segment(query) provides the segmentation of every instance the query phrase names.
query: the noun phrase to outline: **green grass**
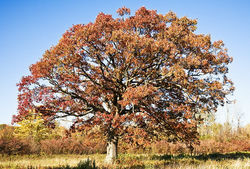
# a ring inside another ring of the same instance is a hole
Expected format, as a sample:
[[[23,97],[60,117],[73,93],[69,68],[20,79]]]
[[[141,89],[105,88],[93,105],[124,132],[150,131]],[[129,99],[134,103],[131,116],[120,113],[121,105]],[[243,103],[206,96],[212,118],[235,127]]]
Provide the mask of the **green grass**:
[[[231,169],[244,168],[250,168],[250,152],[239,152],[235,153],[231,153],[223,154],[217,153],[205,155],[189,156],[191,155],[176,155],[178,156],[157,154],[153,155],[145,154],[120,154],[116,162],[113,166],[108,166],[103,163],[105,155],[101,154],[85,155],[48,155],[50,156],[42,155],[36,155],[14,156],[6,156],[4,155],[0,156],[0,168],[6,168],[21,169],[26,168],[33,169],[37,168],[38,169],[77,169],[84,168],[88,169],[99,168],[133,168],[137,169],[142,168],[142,169],[157,168],[164,168],[169,169],[176,168],[184,169],[203,168],[216,169],[214,168],[224,169],[233,168]]]

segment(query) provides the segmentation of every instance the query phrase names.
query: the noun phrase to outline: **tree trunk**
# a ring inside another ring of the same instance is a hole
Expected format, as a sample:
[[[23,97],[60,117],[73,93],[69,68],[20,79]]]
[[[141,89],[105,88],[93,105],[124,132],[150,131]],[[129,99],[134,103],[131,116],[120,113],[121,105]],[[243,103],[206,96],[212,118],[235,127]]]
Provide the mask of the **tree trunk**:
[[[109,164],[113,164],[115,160],[116,160],[118,155],[117,151],[118,139],[117,137],[111,137],[113,138],[109,138],[107,144],[107,153],[105,161],[105,163]]]

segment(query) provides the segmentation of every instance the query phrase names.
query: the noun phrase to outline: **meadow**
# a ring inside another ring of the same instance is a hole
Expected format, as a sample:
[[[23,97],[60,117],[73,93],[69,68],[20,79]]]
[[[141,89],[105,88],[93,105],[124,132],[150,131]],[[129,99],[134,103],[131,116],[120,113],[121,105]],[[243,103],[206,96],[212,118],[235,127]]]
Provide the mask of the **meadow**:
[[[108,166],[103,163],[105,156],[104,154],[80,155],[71,155],[73,154],[65,155],[28,155],[20,156],[16,155],[8,156],[2,156],[0,163],[0,168],[12,168],[18,169],[27,168],[31,169],[35,168],[40,169],[47,169],[51,168],[56,169],[66,169],[94,168],[106,168],[104,169],[113,168],[164,168],[168,169],[173,168],[187,169],[196,168],[216,168],[226,169],[230,168],[234,169],[241,168],[250,168],[250,152],[240,152],[236,153],[227,153],[223,154],[217,153],[205,155],[192,156],[186,155],[179,155],[175,156],[171,155],[162,155],[158,154],[154,155],[146,154],[120,154],[116,162],[113,166]]]

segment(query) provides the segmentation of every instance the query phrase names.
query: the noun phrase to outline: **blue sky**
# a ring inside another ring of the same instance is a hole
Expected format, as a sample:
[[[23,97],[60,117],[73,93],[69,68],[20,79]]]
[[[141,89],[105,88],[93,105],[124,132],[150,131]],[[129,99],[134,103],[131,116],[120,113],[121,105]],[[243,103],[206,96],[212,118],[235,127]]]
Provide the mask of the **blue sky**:
[[[0,77],[1,81],[0,86],[0,123],[10,124],[12,115],[16,113],[17,105],[17,90],[16,83],[18,83],[23,75],[28,75],[28,70],[29,66],[37,61],[41,58],[44,51],[57,43],[63,33],[74,24],[87,23],[94,20],[99,12],[109,13],[116,17],[116,10],[123,6],[130,8],[133,14],[141,5],[151,9],[155,9],[160,13],[164,14],[171,10],[179,16],[186,16],[194,19],[198,19],[198,28],[197,33],[210,34],[213,40],[223,40],[229,51],[229,54],[234,57],[234,61],[230,66],[230,70],[229,77],[234,81],[236,89],[234,96],[237,101],[236,105],[228,106],[231,114],[239,112],[242,116],[242,124],[250,123],[250,112],[249,108],[250,102],[250,12],[250,1],[245,0],[232,1],[234,0],[212,0],[208,1],[198,0],[150,0],[90,0],[30,0],[0,0]],[[226,108],[221,108],[217,114],[217,121],[224,122],[226,118]],[[233,114],[229,120],[235,120]]]

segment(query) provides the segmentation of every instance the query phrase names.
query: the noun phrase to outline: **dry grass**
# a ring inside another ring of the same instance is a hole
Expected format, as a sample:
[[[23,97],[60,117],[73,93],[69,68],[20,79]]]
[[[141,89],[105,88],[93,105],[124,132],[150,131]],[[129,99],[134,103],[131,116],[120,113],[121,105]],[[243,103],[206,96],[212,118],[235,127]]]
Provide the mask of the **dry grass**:
[[[0,159],[0,168],[15,168],[19,169],[26,168],[36,168],[40,169],[47,168],[54,168],[58,167],[65,168],[67,164],[69,169],[77,165],[80,161],[84,161],[88,158],[96,161],[96,165],[100,168],[138,168],[160,168],[173,169],[171,168],[186,169],[202,168],[211,169],[241,169],[250,168],[250,153],[243,153],[213,154],[208,155],[192,156],[194,157],[182,155],[177,156],[165,155],[134,154],[124,154],[120,155],[115,165],[111,166],[106,166],[103,162],[105,155],[101,154],[85,155],[53,155],[49,156],[41,155],[10,156],[2,156]]]
[[[72,155],[68,154],[70,155],[33,155],[13,156],[15,155],[9,156],[2,156],[2,158],[0,158],[0,168],[27,168],[33,166],[31,167],[38,168],[58,167],[59,167],[68,165],[72,167],[77,165],[80,161],[83,161],[89,158],[90,159],[95,159],[98,161],[102,162],[102,159],[104,159],[105,155],[96,154],[92,155]]]

